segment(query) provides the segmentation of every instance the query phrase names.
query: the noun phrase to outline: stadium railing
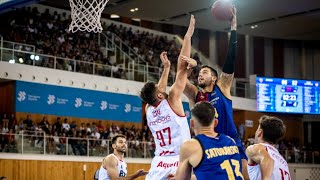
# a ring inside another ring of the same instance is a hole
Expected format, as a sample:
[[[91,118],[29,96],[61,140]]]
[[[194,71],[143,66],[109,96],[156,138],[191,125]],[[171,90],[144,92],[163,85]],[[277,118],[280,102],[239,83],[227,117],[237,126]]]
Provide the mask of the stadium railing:
[[[81,156],[90,156],[103,157],[111,153],[112,153],[112,145],[110,140],[108,139],[81,138],[75,137],[63,137],[47,135],[42,131],[20,131],[19,134],[9,133],[0,133],[0,152],[5,153],[33,154],[54,155]],[[155,147],[154,142],[145,142],[128,139],[127,142],[127,149],[124,157],[141,158],[152,158],[154,155],[154,151]],[[279,151],[288,163],[297,163],[320,164],[320,156],[319,151],[306,151],[282,150],[284,151]]]
[[[43,131],[20,131],[19,134],[11,133],[0,133],[0,152],[8,153],[31,154],[56,155],[79,156],[94,156],[103,157],[113,152],[112,147],[111,141],[108,139],[82,138],[76,137],[66,137],[46,135]],[[152,158],[154,155],[154,142],[144,142],[133,140],[127,140],[127,149],[124,157],[141,158]]]

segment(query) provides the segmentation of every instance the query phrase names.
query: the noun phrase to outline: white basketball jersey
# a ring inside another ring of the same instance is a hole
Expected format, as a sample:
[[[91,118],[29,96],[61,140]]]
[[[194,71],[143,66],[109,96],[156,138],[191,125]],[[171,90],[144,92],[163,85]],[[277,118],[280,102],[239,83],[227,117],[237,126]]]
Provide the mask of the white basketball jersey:
[[[151,131],[155,141],[156,147],[155,156],[159,156],[178,155],[179,153],[181,144],[187,140],[191,140],[190,132],[186,116],[180,116],[175,113],[172,109],[168,101],[165,99],[160,102],[160,104],[156,107],[149,105],[146,112],[148,125]]]
[[[268,144],[262,143],[261,144],[266,147],[267,151],[272,159],[274,160],[274,165],[273,174],[272,172],[271,180],[291,180],[291,177],[289,171],[288,164],[276,148]],[[258,164],[254,164],[252,165],[248,165],[248,171],[250,179],[251,180],[261,180],[261,174],[260,165]]]
[[[119,177],[126,177],[127,173],[127,165],[124,161],[120,160],[119,160],[117,156],[113,154],[110,155],[112,155],[116,158],[118,162],[117,165],[117,166]],[[109,177],[107,169],[106,169],[102,166],[101,165],[99,172],[99,179],[97,180],[111,180],[111,178]]]

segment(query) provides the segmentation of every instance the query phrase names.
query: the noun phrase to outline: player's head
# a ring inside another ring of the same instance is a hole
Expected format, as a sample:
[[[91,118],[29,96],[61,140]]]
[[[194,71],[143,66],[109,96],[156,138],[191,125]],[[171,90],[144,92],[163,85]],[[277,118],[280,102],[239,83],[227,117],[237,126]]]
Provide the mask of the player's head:
[[[157,84],[151,81],[149,82],[147,82],[143,87],[140,93],[140,96],[144,102],[148,103],[150,105],[155,105],[160,101],[167,98],[168,97],[168,93],[167,95],[166,92],[161,91]]]
[[[199,129],[208,127],[212,129],[217,125],[218,121],[215,117],[215,112],[216,114],[214,107],[208,102],[200,102],[196,103],[191,111],[192,112],[192,116],[190,124],[191,127],[193,128],[196,135],[198,134]]]
[[[216,83],[216,82],[218,78],[218,74],[216,70],[209,66],[205,65],[201,67],[198,77],[198,83],[201,88],[204,88]]]
[[[263,115],[259,120],[259,126],[255,134],[255,142],[258,143],[266,142],[271,144],[275,144],[284,136],[286,129],[284,124],[282,120],[276,117],[268,116]]]
[[[122,135],[117,135],[113,137],[111,141],[112,141],[112,148],[115,149],[113,150],[121,153],[125,153],[127,148],[126,136]]]
[[[1,178],[0,176],[0,180],[7,180],[7,177],[3,176]]]

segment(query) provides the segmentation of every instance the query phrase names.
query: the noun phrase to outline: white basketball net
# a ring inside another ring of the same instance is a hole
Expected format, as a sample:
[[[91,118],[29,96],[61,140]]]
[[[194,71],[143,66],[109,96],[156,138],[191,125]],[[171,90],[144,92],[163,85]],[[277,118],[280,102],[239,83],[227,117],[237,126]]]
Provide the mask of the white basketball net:
[[[101,14],[109,0],[68,0],[70,1],[71,13],[71,17],[72,21],[69,27],[69,31],[73,33],[79,30],[80,31],[85,31],[98,33],[102,32],[103,29],[100,22]]]

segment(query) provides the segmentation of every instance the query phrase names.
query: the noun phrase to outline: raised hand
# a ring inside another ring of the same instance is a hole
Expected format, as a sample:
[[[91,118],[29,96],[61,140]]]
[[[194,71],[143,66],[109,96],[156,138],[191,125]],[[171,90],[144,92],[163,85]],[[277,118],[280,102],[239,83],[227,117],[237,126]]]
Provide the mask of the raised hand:
[[[167,52],[163,51],[160,55],[160,58],[165,69],[166,68],[170,68],[171,64],[171,63],[168,58],[167,56]]]
[[[181,55],[182,60],[186,62],[188,64],[187,69],[191,69],[197,66],[197,61],[193,59],[186,56]]]
[[[195,26],[195,20],[194,15],[191,15],[190,20],[189,26],[187,32],[185,36],[190,37],[192,37],[194,32]]]

